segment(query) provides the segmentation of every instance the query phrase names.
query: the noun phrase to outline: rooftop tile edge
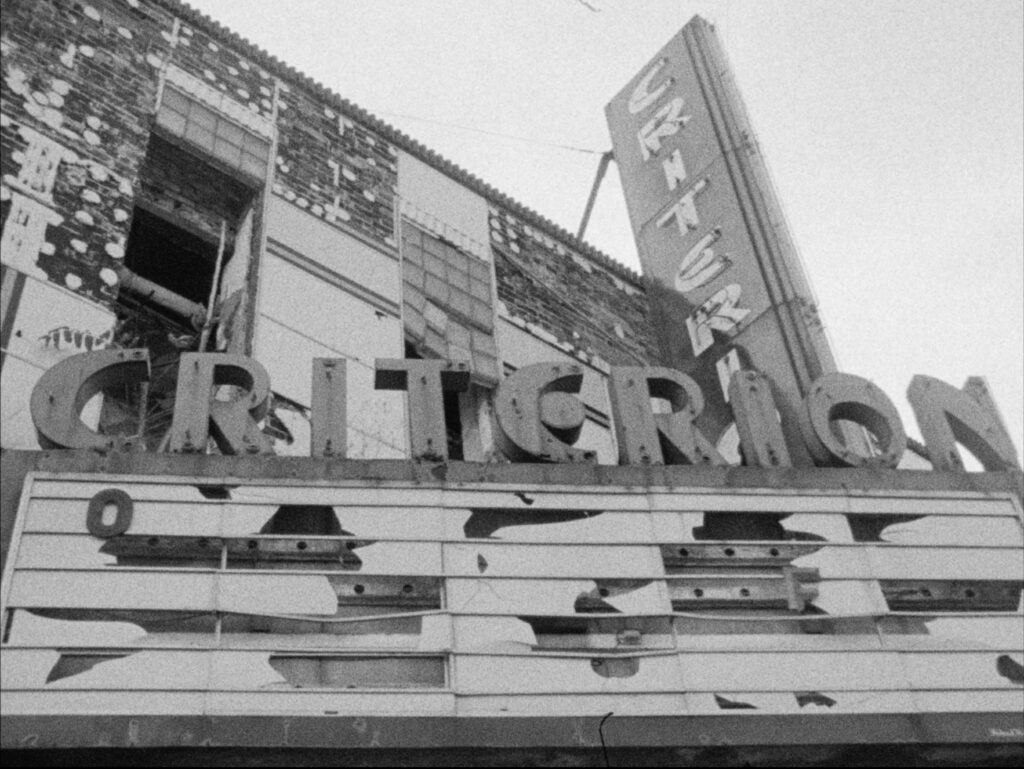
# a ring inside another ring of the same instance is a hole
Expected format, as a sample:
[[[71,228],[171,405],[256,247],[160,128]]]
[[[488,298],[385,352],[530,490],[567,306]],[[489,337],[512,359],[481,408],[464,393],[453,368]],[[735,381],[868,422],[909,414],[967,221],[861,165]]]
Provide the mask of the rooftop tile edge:
[[[460,182],[490,201],[503,205],[532,225],[543,229],[593,260],[602,267],[645,290],[645,282],[641,275],[563,228],[527,206],[519,202],[377,117],[259,47],[182,0],[151,0],[156,4],[209,33],[226,38],[247,55],[278,76],[296,82],[377,131],[400,148],[433,165],[455,180]]]

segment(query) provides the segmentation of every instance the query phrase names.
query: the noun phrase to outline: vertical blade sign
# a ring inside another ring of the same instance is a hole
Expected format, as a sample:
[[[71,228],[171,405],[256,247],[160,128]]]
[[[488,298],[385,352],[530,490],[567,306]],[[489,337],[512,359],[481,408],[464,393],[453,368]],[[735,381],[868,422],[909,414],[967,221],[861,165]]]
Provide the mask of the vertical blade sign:
[[[732,422],[727,403],[731,373],[740,368],[754,369],[768,375],[775,385],[783,419],[794,410],[814,379],[835,368],[809,289],[737,93],[710,24],[697,17],[690,21],[606,107],[608,123],[644,274],[648,280],[656,328],[666,362],[695,378],[708,399],[699,427],[710,437],[720,436]],[[798,464],[807,464],[807,458],[794,457]]]

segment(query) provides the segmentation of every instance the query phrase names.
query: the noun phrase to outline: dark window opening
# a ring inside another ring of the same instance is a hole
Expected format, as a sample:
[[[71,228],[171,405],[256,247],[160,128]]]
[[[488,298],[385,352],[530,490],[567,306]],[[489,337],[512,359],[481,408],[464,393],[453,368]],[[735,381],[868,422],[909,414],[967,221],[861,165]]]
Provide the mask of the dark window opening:
[[[125,263],[132,272],[198,304],[207,304],[214,276],[218,245],[195,235],[138,206],[134,210]]]
[[[158,450],[166,443],[175,397],[178,361],[182,352],[198,350],[216,273],[217,257],[223,240],[221,270],[244,268],[244,263],[229,268],[232,258],[244,260],[249,251],[248,231],[243,225],[253,206],[257,190],[226,174],[213,160],[203,158],[159,136],[152,135],[136,183],[137,194],[119,282],[115,347],[149,349],[153,374],[150,382],[141,386],[113,388],[105,393],[99,428],[106,435],[134,436],[149,450]],[[213,327],[206,332],[206,351],[215,348],[217,336]]]
[[[444,391],[443,395],[445,426],[446,424],[447,446],[449,459],[460,461],[464,460],[462,421],[460,410],[460,393],[453,391]],[[405,359],[422,359],[426,356],[421,354],[415,343],[406,338],[405,345]]]
[[[444,409],[449,459],[460,461],[464,459],[461,413],[460,412],[459,393],[455,391],[443,391]]]
[[[235,253],[249,248],[249,243],[235,242],[241,226],[253,204],[256,191],[218,168],[216,164],[154,134],[150,140],[137,183],[138,194],[127,244],[124,265],[131,274],[122,277],[122,288],[159,312],[196,323],[195,316],[202,318],[215,280],[217,257],[223,241],[222,270]]]

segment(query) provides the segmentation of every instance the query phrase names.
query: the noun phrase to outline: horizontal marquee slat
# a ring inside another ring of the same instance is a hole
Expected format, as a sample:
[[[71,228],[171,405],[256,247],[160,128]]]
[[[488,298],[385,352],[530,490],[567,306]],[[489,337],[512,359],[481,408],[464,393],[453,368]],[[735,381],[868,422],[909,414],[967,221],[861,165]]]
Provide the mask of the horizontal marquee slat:
[[[217,640],[215,613],[202,618],[183,612],[150,613],[126,612],[118,619],[106,621],[46,616],[27,610],[14,610],[8,636],[8,647],[40,648],[69,647],[82,648],[177,648],[349,650],[441,650],[452,648],[457,652],[492,652],[517,655],[565,651],[630,651],[623,643],[635,644],[636,651],[669,650],[710,653],[749,652],[845,652],[849,651],[998,652],[1024,648],[1024,621],[1020,616],[888,617],[808,623],[764,617],[757,621],[659,616],[576,616],[541,618],[531,624],[528,617],[489,615],[408,614],[342,623],[306,624],[300,633],[289,620],[259,620],[259,632],[235,632],[233,616]]]
[[[495,539],[507,542],[541,543],[644,544],[705,541],[699,531],[706,523],[704,513],[594,511],[575,508],[569,510],[549,509],[380,507],[334,505],[332,511],[339,530],[355,536],[380,539],[454,542],[475,539]],[[134,502],[129,534],[248,537],[258,535],[282,506],[233,502],[175,502],[138,500]],[[928,515],[912,521],[894,515],[890,526],[875,525],[879,532],[877,542],[899,545],[1022,546],[1024,531],[1017,515],[983,516]],[[28,506],[24,528],[26,533],[80,533],[86,531],[87,500],[33,499]],[[790,515],[779,522],[782,529],[823,539],[829,543],[857,545],[846,516],[833,512]]]
[[[559,694],[475,695],[460,694],[455,701],[459,715],[559,715],[569,713],[601,717],[612,711],[616,716],[672,714],[762,717],[767,713],[792,714],[954,712],[1020,712],[1024,707],[1024,691],[969,690],[962,692],[910,692],[878,691],[846,692],[828,691],[797,693],[734,692],[725,697],[705,692],[673,694],[649,693],[630,698],[601,694],[578,693],[569,698]]]
[[[656,654],[631,655],[622,652],[522,655],[463,653],[454,656],[456,692],[469,694],[589,692],[638,692],[791,693],[809,691],[861,692],[866,691],[1020,690],[1020,684],[1001,672],[1001,659],[1016,656],[1009,652],[934,653],[846,652],[841,656],[832,653]],[[443,677],[434,684],[408,677],[418,664],[441,665],[443,659],[419,656],[317,655],[299,651],[223,650],[114,649],[103,653],[72,650],[7,649],[0,674],[3,690],[232,691],[368,688],[407,691],[443,687]],[[279,663],[285,658],[313,668],[326,662],[340,666],[333,680],[319,683],[295,682]],[[363,679],[368,666],[378,666],[381,674],[371,683],[349,683]],[[399,674],[390,678],[382,674],[393,667]]]
[[[104,540],[87,535],[44,535],[26,534],[21,538],[16,564],[17,569],[90,569],[107,570],[129,568],[161,569],[172,573],[187,568],[218,568],[223,544],[219,538],[213,538],[205,548],[198,547],[194,538],[188,538],[173,558],[167,558],[167,540],[149,547],[143,534],[136,548],[118,551],[119,538]],[[439,577],[442,573],[442,544],[426,542],[358,540],[352,550],[342,545],[345,561],[337,548],[332,548],[320,558],[310,557],[315,541],[298,539],[305,547],[301,550],[289,548],[295,556],[302,556],[303,560],[283,560],[273,561],[248,559],[246,550],[232,551],[227,563],[228,571],[245,570],[305,571],[332,573],[395,574],[414,566],[417,573]]]
[[[435,651],[448,649],[452,646],[451,619],[447,614],[403,614],[345,622],[314,623],[280,619],[227,615],[218,638],[216,612],[198,616],[188,612],[120,612],[116,619],[100,620],[101,612],[93,612],[95,618],[87,619],[89,612],[79,612],[72,616],[43,616],[45,610],[16,609],[10,621],[7,648],[57,648],[95,649],[126,648],[146,649],[163,648],[335,651]],[[240,626],[250,628],[247,632],[239,631]]]
[[[427,688],[444,688],[443,656],[319,655],[293,651],[273,652],[269,650],[174,650],[161,649],[111,650],[108,654],[73,650],[7,649],[0,675],[4,691],[45,689],[49,690],[186,691],[285,691],[302,688],[324,689],[371,688],[406,692]],[[330,679],[314,683],[290,680],[291,670],[303,674],[303,665],[314,672],[324,663],[337,664],[339,669]],[[434,684],[413,678],[414,667],[422,662],[442,672]],[[373,666],[379,667],[380,675],[368,682],[366,671],[372,671]],[[290,660],[291,667],[282,667],[282,660]],[[391,676],[385,674],[392,670],[397,674]]]
[[[804,689],[866,690],[943,689],[987,688],[998,689],[1015,689],[1021,685],[998,673],[998,661],[1007,651],[940,653],[884,652],[845,652],[841,654],[819,653],[793,654],[747,652],[718,654],[689,653],[680,658],[684,668],[683,685],[687,690],[742,691],[782,691]],[[965,672],[958,674],[953,667],[959,668]]]
[[[12,579],[8,604],[9,608],[219,612],[268,616],[346,617],[384,613],[397,614],[442,608],[437,598],[406,592],[401,580],[421,581],[430,577],[387,577],[395,583],[361,600],[367,585],[382,578],[373,574],[293,572],[130,569],[113,568],[103,571],[16,570]],[[455,615],[542,616],[589,616],[594,614],[665,615],[673,613],[698,619],[717,617],[723,607],[714,588],[724,580],[719,576],[661,579],[632,578],[558,579],[510,578],[494,579],[478,574],[473,577],[450,577],[445,580],[445,608]],[[781,606],[761,617],[762,609],[738,597],[742,578],[729,577],[730,616],[768,623],[797,622],[811,627],[852,617],[874,617],[892,614],[875,580],[830,580],[814,583],[813,605],[826,614],[794,615]],[[713,601],[704,608],[700,598],[689,598],[699,592]],[[687,597],[684,608],[673,601]],[[339,602],[344,604],[345,614],[339,615]],[[967,605],[964,613],[975,613]]]
[[[261,484],[250,480],[179,478],[172,477],[142,481],[138,476],[114,476],[76,480],[48,478],[38,473],[31,490],[32,498],[74,499],[87,500],[102,489],[118,487],[138,501],[171,501],[219,504],[230,502],[245,504],[307,504],[375,507],[454,508],[560,509],[689,512],[745,511],[778,514],[815,513],[965,515],[1021,515],[1010,496],[969,492],[882,491],[878,492],[791,492],[774,489],[687,490],[677,491],[650,488],[566,487],[525,485],[468,484],[461,488],[431,488],[396,482],[292,482],[271,481]],[[210,499],[211,490],[228,498]]]
[[[326,715],[343,714],[364,716],[368,713],[398,715],[440,715],[453,714],[455,710],[455,695],[445,692],[360,692],[303,690],[272,692],[185,692],[161,691],[158,696],[152,691],[121,692],[111,691],[61,691],[21,691],[5,692],[0,695],[0,709],[5,716],[26,715],[82,715],[86,714],[139,716],[148,715],[183,715],[300,714]]]
[[[598,545],[580,544],[575,546],[510,543],[439,543],[400,541],[359,540],[332,546],[326,541],[322,553],[312,540],[296,539],[281,546],[285,552],[275,559],[249,557],[241,542],[229,552],[228,571],[266,571],[284,576],[294,572],[389,574],[411,572],[423,575],[489,579],[549,578],[556,579],[665,579],[661,550],[655,546]],[[674,580],[689,580],[781,578],[784,565],[818,569],[822,580],[1024,580],[1024,561],[1017,547],[964,548],[863,546],[858,548],[823,545],[819,550],[759,571],[757,564],[722,572],[720,565],[703,566],[699,558],[666,576]],[[218,569],[222,541],[215,539],[201,543],[188,539],[174,549],[167,540],[148,542],[145,534],[130,543],[121,538],[101,539],[86,535],[25,534],[20,540],[15,562],[18,573],[30,569],[61,570],[97,570],[118,574],[127,569],[158,570],[172,574],[189,568]]]
[[[41,571],[19,570],[13,574],[8,601],[10,607],[92,608],[220,611],[250,614],[300,614],[333,616],[337,609],[337,595],[325,577],[296,574],[242,574],[202,572],[88,571]]]
[[[760,633],[759,628],[770,623],[676,619],[676,645],[680,650],[716,653],[725,652],[825,651],[834,652],[886,650],[895,651],[974,651],[1024,648],[1024,619],[1019,614],[1007,617],[905,618],[886,617],[837,623],[835,629],[820,633],[805,633],[796,622],[772,623]]]
[[[1009,652],[925,653],[864,652],[779,654],[765,653],[629,655],[622,651],[576,657],[487,655],[464,653],[454,656],[455,676],[459,693],[537,693],[621,691],[750,692],[787,692],[829,690],[850,692],[877,691],[992,689],[1018,690],[1021,685],[999,673],[999,659]],[[960,673],[951,674],[950,666],[959,667]]]
[[[321,692],[315,691],[243,693],[235,692],[160,692],[111,692],[65,691],[21,691],[0,693],[0,709],[6,715],[190,715],[198,713],[232,715],[242,713],[359,716],[369,713],[400,715],[534,716],[543,715],[602,716],[612,711],[618,716],[672,714],[757,717],[773,712],[819,714],[839,713],[990,712],[1020,713],[1024,706],[1024,691],[967,690],[962,692],[858,692],[853,696],[841,692],[825,691],[815,693],[836,703],[832,706],[812,704],[816,698],[806,698],[802,708],[794,695],[735,692],[729,696],[736,702],[760,695],[761,708],[722,710],[712,693],[668,693],[650,692],[628,697],[613,694],[581,693],[568,697],[561,694],[489,694],[475,695],[432,692],[375,693],[371,692]]]

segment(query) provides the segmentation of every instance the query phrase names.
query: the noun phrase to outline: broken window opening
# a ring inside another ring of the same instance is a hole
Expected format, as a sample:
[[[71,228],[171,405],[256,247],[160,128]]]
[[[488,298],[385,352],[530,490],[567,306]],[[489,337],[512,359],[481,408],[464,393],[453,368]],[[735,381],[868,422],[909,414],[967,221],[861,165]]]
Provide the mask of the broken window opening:
[[[441,656],[393,656],[389,657],[351,656],[305,656],[280,654],[271,656],[269,661],[272,668],[285,678],[289,686],[296,688],[356,689],[362,688],[387,689],[444,688],[446,683],[445,668],[445,658]]]
[[[145,205],[135,205],[124,264],[134,273],[196,304],[206,305],[214,276],[219,243],[203,237],[193,229],[184,227],[180,221],[174,221],[165,214],[156,213],[153,208]],[[231,258],[231,248],[226,244],[223,258],[225,263]],[[158,304],[157,310],[175,312],[176,308]],[[134,292],[145,301],[144,287]]]
[[[123,262],[117,269],[119,278],[114,346],[149,348],[153,374],[148,384],[106,392],[100,420],[100,432],[109,435],[136,436],[148,450],[158,450],[169,432],[176,388],[178,361],[182,352],[199,350],[213,290],[218,269],[220,253],[220,283],[234,254],[249,254],[251,227],[245,225],[259,198],[256,183],[245,183],[223,171],[215,161],[186,150],[155,133],[151,137],[136,185],[137,193]],[[206,351],[212,349],[218,336],[207,331]],[[243,242],[235,243],[238,234]]]
[[[242,223],[254,202],[257,190],[221,170],[212,160],[183,149],[154,133],[150,140],[137,182],[138,192],[125,257],[125,266],[131,275],[121,285],[162,310],[186,320],[196,311],[195,304],[204,306],[208,303],[216,271],[218,254],[223,244],[222,267],[231,260]],[[248,245],[239,243],[240,250]]]
[[[57,661],[48,673],[45,682],[48,683],[75,676],[88,671],[100,664],[128,657],[130,653],[102,652],[62,652]]]

